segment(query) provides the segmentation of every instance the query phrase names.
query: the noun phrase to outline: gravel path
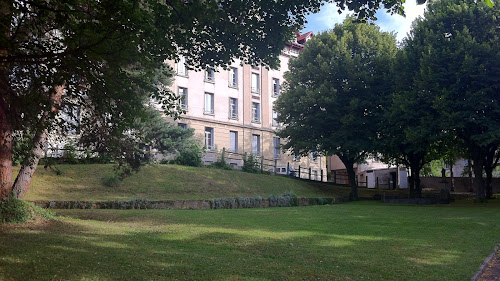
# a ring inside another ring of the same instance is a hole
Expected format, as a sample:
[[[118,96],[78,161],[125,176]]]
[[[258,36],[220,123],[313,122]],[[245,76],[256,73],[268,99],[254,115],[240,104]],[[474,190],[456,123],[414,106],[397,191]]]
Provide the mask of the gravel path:
[[[482,275],[476,280],[481,281],[500,281],[500,251],[497,251],[497,252],[494,258],[490,261],[488,265],[485,269]]]

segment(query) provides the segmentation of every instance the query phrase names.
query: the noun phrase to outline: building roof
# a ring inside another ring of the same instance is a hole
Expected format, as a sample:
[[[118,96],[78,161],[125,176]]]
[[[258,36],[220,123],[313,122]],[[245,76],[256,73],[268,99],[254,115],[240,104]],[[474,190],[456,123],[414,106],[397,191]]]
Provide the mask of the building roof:
[[[310,31],[302,34],[298,33],[296,39],[297,43],[302,44],[303,44],[314,36],[314,35],[313,31]]]

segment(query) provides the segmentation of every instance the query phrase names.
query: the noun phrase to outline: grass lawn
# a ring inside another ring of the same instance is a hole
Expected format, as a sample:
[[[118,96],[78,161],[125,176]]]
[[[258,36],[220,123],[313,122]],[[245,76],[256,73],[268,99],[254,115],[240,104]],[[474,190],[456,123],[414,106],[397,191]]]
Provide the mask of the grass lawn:
[[[445,206],[419,206],[386,204],[375,202],[359,202],[336,205],[288,208],[214,210],[57,210],[58,215],[65,216],[56,221],[21,224],[0,225],[0,280],[455,280],[469,280],[500,240],[500,202],[494,200],[486,205],[475,205],[468,203],[456,203]]]
[[[35,172],[30,189],[25,198],[27,200],[87,200],[91,201],[104,200],[129,200],[134,198],[159,199],[203,199],[224,198],[241,196],[248,197],[258,196],[281,195],[286,192],[292,191],[300,197],[347,197],[350,191],[349,187],[336,187],[322,183],[301,181],[280,176],[253,174],[233,170],[229,171],[215,169],[190,167],[174,165],[149,165],[142,168],[140,172],[127,178],[117,187],[107,187],[102,184],[102,178],[113,173],[113,165],[106,165],[93,164],[89,165],[57,165],[63,174],[57,175],[53,170],[46,170],[41,167]],[[360,189],[360,195],[373,196],[373,194],[380,191]]]

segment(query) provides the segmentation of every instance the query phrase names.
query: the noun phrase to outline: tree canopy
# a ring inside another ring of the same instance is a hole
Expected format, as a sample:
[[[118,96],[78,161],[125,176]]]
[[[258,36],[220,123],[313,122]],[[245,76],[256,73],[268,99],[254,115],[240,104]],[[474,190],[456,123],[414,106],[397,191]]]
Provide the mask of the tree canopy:
[[[285,75],[284,91],[275,104],[275,108],[279,115],[277,120],[283,124],[277,135],[287,139],[284,149],[290,149],[297,153],[303,154],[314,151],[320,151],[328,155],[337,154],[347,168],[353,199],[357,198],[355,178],[353,164],[362,161],[367,154],[374,150],[373,142],[377,135],[377,125],[382,107],[389,99],[392,63],[396,50],[395,38],[393,34],[381,32],[377,26],[363,23],[355,23],[351,17],[342,24],[336,25],[331,32],[324,32],[311,39],[298,58],[290,61],[289,70]]]
[[[399,50],[394,61],[394,70],[391,96],[387,97],[388,101],[382,112],[383,116],[377,126],[379,135],[375,143],[377,151],[383,155],[384,162],[410,167],[409,188],[411,197],[421,197],[420,178],[420,171],[425,164],[436,158],[439,150],[437,146],[443,134],[439,121],[439,113],[432,106],[433,95],[428,91],[420,89],[414,80],[419,71],[418,61],[414,58],[424,51],[425,45],[415,49],[405,44],[403,40],[403,48]]]
[[[437,123],[443,132],[455,135],[462,139],[472,157],[476,182],[477,200],[483,200],[485,196],[482,177],[484,162],[489,151],[496,151],[500,142],[500,34],[498,28],[500,24],[500,10],[498,6],[489,7],[483,3],[470,0],[443,0],[429,3],[423,18],[417,19],[408,39],[404,43],[404,49],[412,51],[410,60],[415,63],[415,71],[412,77],[413,94],[424,94],[428,103],[426,111],[433,110],[439,113],[438,117],[428,124]]]
[[[71,0],[7,0],[0,3],[0,199],[8,195],[15,186],[25,189],[35,169],[49,131],[53,128],[68,124],[67,120],[56,119],[61,108],[66,108],[70,116],[75,112],[74,108],[83,107],[94,116],[100,116],[97,126],[113,124],[116,128],[112,132],[122,133],[132,124],[136,114],[143,112],[145,99],[156,99],[167,113],[176,113],[176,95],[167,90],[161,78],[167,74],[163,62],[168,59],[175,60],[182,54],[191,68],[225,66],[236,58],[247,64],[277,65],[277,57],[284,45],[304,23],[306,13],[317,12],[324,0],[265,1],[247,0],[225,1],[213,1],[195,0],[191,1],[113,0],[93,1]],[[372,0],[360,3],[337,0],[342,10],[346,6],[362,18],[372,16],[381,3],[390,12],[402,13],[402,1]],[[12,177],[12,148],[13,136],[17,133],[32,136],[31,147],[20,173],[14,183]],[[25,191],[18,191],[14,194],[21,197]]]

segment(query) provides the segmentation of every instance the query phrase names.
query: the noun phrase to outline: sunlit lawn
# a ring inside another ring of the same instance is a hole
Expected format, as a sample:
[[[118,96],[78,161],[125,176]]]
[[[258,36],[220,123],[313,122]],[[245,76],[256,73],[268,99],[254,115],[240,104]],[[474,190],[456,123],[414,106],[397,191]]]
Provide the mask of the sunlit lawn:
[[[455,204],[451,206],[424,206],[392,205],[374,202],[362,202],[337,205],[311,207],[190,211],[186,210],[59,210],[57,214],[65,216],[56,222],[17,225],[0,225],[0,280],[391,280],[469,280],[500,240],[500,203],[490,203],[487,207]]]

